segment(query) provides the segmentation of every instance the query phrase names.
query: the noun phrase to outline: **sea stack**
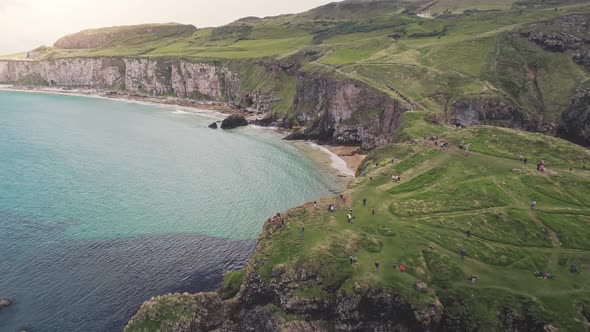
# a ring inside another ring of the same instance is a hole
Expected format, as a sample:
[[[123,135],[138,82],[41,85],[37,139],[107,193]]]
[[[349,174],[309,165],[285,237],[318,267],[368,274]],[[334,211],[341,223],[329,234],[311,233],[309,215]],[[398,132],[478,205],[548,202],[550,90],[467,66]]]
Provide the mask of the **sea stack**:
[[[247,126],[248,124],[247,120],[246,119],[243,115],[239,114],[232,114],[222,121],[221,125],[221,129],[231,129],[236,128],[242,126]]]

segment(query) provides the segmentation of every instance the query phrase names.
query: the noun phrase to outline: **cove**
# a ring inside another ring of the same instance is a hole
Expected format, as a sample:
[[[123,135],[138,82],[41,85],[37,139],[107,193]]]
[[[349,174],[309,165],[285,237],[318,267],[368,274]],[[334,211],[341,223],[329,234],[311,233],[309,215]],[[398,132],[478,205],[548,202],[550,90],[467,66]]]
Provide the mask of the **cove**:
[[[241,266],[254,248],[256,238],[265,219],[274,213],[329,194],[337,189],[330,178],[300,150],[265,131],[248,128],[229,131],[212,130],[205,127],[215,119],[213,115],[181,112],[168,108],[90,98],[47,94],[0,91],[0,258],[0,296],[15,298],[17,303],[0,312],[0,331],[12,331],[23,327],[45,331],[119,331],[142,302],[153,296],[171,292],[193,292],[211,290],[217,286],[224,272]]]

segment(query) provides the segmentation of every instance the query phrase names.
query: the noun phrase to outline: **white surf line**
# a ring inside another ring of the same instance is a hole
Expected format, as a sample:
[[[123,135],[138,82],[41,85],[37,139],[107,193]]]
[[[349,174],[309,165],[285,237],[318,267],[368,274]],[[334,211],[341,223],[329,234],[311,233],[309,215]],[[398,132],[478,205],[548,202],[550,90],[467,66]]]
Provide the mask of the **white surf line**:
[[[355,177],[355,172],[350,169],[345,161],[336,154],[324,147],[315,143],[311,142],[304,142],[309,145],[313,148],[321,151],[325,153],[330,156],[331,162],[331,166],[343,174],[348,176]]]
[[[172,110],[174,114],[192,114],[217,120],[222,120],[227,117],[227,115],[218,111],[206,109],[173,104],[161,103],[154,101],[145,101],[130,99],[123,97],[110,97],[91,92],[75,91],[77,90],[65,91],[57,89],[24,89],[16,88],[12,85],[0,85],[0,91],[6,91],[26,93],[38,93],[54,95],[58,95],[80,97],[107,100],[132,104],[136,104],[149,106]]]

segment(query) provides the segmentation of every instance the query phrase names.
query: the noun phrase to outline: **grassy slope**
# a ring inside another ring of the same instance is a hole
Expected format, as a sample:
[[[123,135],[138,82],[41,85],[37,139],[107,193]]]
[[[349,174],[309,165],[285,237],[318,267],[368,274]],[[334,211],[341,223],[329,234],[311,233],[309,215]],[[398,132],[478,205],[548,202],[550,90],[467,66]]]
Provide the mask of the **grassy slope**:
[[[347,193],[346,205],[336,198],[322,200],[318,209],[308,207],[257,251],[255,259],[267,262],[258,269],[264,278],[271,279],[272,268],[278,265],[321,265],[321,277],[325,282],[293,294],[305,297],[332,297],[337,292],[354,292],[356,287],[383,287],[404,295],[418,307],[436,297],[444,300],[456,295],[463,298],[479,327],[485,330],[499,329],[498,314],[506,306],[518,312],[526,307],[564,330],[584,331],[579,309],[590,297],[590,170],[581,171],[581,163],[590,164],[590,152],[560,139],[490,127],[480,127],[460,130],[409,125],[423,134],[438,133],[452,143],[451,148],[443,150],[420,140],[417,144],[396,144],[373,151],[363,163],[368,175],[356,179]],[[419,293],[411,288],[416,280],[425,280],[432,289],[426,294]],[[557,277],[553,280],[536,279],[532,273],[537,270],[551,272]],[[535,160],[546,159],[549,171],[543,174],[536,171]],[[457,144],[471,143],[472,156],[466,159]],[[345,214],[350,207],[354,210],[355,224],[346,223]],[[391,267],[394,261],[405,264],[408,273],[401,273]],[[328,213],[325,205],[336,201],[339,207],[334,214]],[[465,279],[470,273],[479,276],[477,284],[467,283]],[[570,264],[582,265],[582,273],[569,272]],[[522,152],[531,161],[525,166],[517,159]],[[391,183],[391,174],[402,175],[402,183]],[[359,263],[351,266],[348,261],[349,254],[358,257]],[[466,260],[460,259],[459,248],[466,248]],[[537,209],[531,210],[528,205],[532,199],[537,201]],[[374,272],[374,261],[381,261],[380,271]],[[305,224],[305,236],[301,238],[299,230]],[[389,161],[393,154],[398,159],[393,165]],[[464,232],[470,228],[472,236],[468,239]],[[572,172],[568,170],[570,163],[577,168]],[[376,215],[369,213],[372,207],[376,207]],[[362,205],[362,198],[367,198],[367,206]]]
[[[332,215],[323,208],[337,199],[321,200],[321,209],[307,208],[256,251],[266,263],[259,271],[268,279],[273,266],[281,264],[321,264],[325,283],[298,292],[299,297],[331,297],[338,291],[354,292],[356,286],[384,287],[404,295],[418,306],[434,299],[460,296],[474,315],[474,319],[485,331],[498,329],[497,315],[504,305],[519,311],[526,305],[564,330],[585,330],[578,308],[583,304],[590,307],[590,280],[588,269],[590,258],[590,172],[580,170],[581,158],[590,168],[590,156],[588,151],[558,139],[488,127],[454,130],[424,122],[422,112],[407,112],[396,135],[399,142],[429,134],[441,135],[452,143],[451,149],[443,150],[424,144],[397,144],[372,151],[365,163],[367,176],[356,179],[347,193],[349,200]],[[490,6],[480,0],[439,1],[428,10],[435,12],[450,11],[455,13],[474,8],[504,10],[428,20],[401,13],[405,8],[395,6],[365,13],[345,8],[324,7],[303,14],[239,22],[220,28],[199,30],[187,37],[152,40],[129,40],[113,47],[97,50],[51,50],[47,57],[76,56],[113,56],[178,57],[209,61],[223,61],[246,78],[243,83],[247,90],[267,92],[278,86],[281,99],[275,106],[279,112],[288,112],[296,79],[287,75],[272,77],[257,63],[272,60],[290,62],[303,50],[315,50],[322,56],[316,62],[304,64],[304,70],[335,72],[335,77],[353,77],[386,91],[389,84],[430,111],[445,111],[445,104],[467,95],[485,93],[502,95],[532,112],[536,112],[529,98],[534,92],[527,87],[527,68],[532,64],[539,68],[539,86],[546,99],[545,118],[555,119],[578,83],[588,78],[588,73],[572,62],[566,54],[544,52],[515,33],[531,23],[573,13],[590,13],[590,5],[562,6],[559,11],[542,7],[512,10],[513,1],[499,1]],[[237,291],[243,272],[229,274],[223,286],[224,297],[230,297]],[[432,290],[426,294],[418,293],[411,287],[417,279],[425,280]],[[549,281],[533,278],[534,270],[550,271],[557,279]],[[542,158],[548,162],[549,173],[539,174],[533,163]],[[471,143],[472,158],[466,158],[457,147],[461,143]],[[391,267],[393,260],[407,264],[407,273],[399,273]],[[346,223],[344,215],[348,207],[355,210],[355,224]],[[480,280],[475,285],[464,282],[468,274],[476,274]],[[569,273],[570,264],[582,265],[582,273]],[[530,163],[525,166],[517,160],[518,154],[526,154]],[[389,181],[391,174],[401,175],[403,180],[400,184]],[[350,266],[348,255],[359,257],[359,264]],[[528,209],[528,203],[534,199],[539,203],[536,210]],[[463,246],[468,256],[462,261],[457,253]],[[381,261],[381,269],[376,273],[372,267],[375,260]],[[302,224],[306,230],[303,240],[298,234]],[[469,227],[473,236],[467,239],[463,232]],[[399,160],[394,164],[387,163],[393,154]],[[571,163],[577,168],[571,173],[566,169]],[[368,198],[368,206],[362,207],[362,198]],[[376,215],[370,215],[370,207],[376,207]]]
[[[169,30],[147,34],[127,34],[123,31],[104,48],[89,50],[76,50],[48,49],[42,58],[112,56],[136,56],[158,58],[185,58],[203,61],[230,61],[245,73],[253,63],[276,61],[293,61],[293,55],[303,51],[314,50],[322,56],[313,64],[303,63],[305,70],[330,70],[365,82],[383,91],[389,91],[387,85],[394,87],[423,108],[431,111],[446,112],[454,101],[467,97],[489,94],[502,96],[532,114],[539,115],[548,122],[556,122],[578,85],[590,77],[589,73],[572,62],[568,54],[547,52],[529,42],[517,32],[531,28],[529,24],[573,13],[590,13],[590,5],[583,1],[565,0],[546,1],[528,0],[518,1],[522,6],[516,6],[514,0],[448,0],[428,1],[417,0],[408,2],[396,1],[348,1],[323,6],[304,13],[260,19],[241,20],[222,27],[200,29],[191,34],[169,35]],[[274,83],[286,82],[278,93],[283,100],[276,105],[277,113],[284,113],[289,109],[291,101],[286,99],[295,92],[286,90],[294,86],[295,78],[279,77]],[[420,19],[414,14],[424,9],[437,13],[453,13],[436,19]],[[538,92],[530,78],[531,67],[537,68],[537,83],[543,98],[543,107],[538,103]],[[276,84],[268,84],[260,91],[276,89]],[[265,79],[262,75],[256,75],[262,79],[249,85],[261,85]],[[484,10],[468,14],[460,14],[465,10]]]

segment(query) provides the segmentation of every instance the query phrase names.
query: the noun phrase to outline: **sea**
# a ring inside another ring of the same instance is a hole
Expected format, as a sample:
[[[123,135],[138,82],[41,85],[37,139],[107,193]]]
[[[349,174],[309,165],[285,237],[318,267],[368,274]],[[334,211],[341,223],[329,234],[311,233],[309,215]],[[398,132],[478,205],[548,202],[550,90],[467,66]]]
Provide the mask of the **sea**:
[[[210,291],[219,286],[223,273],[242,267],[252,252],[264,221],[275,213],[337,191],[333,182],[308,155],[270,131],[246,127],[233,130],[209,129],[207,125],[221,118],[216,112],[194,112],[183,109],[76,96],[9,91],[0,91],[0,296],[16,300],[13,305],[0,311],[0,331],[120,331],[145,300],[164,293]]]

